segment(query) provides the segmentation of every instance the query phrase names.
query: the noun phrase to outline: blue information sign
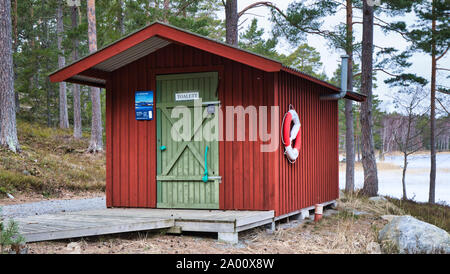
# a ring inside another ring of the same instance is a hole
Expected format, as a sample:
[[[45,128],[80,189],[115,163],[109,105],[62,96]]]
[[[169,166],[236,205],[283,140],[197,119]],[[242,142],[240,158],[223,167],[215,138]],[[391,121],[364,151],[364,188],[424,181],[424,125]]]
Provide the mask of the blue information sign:
[[[136,120],[153,120],[153,91],[139,91],[135,93],[135,104]]]

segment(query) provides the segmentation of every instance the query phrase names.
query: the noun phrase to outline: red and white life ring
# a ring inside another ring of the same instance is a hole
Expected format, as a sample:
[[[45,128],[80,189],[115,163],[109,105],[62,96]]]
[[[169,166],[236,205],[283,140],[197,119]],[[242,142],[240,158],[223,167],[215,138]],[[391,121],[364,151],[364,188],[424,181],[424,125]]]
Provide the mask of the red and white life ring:
[[[295,162],[299,155],[301,144],[301,125],[299,117],[297,113],[294,109],[290,107],[290,109],[285,115],[283,119],[282,130],[283,130],[282,137],[282,141],[285,147],[285,154],[290,162],[293,163]],[[293,126],[291,130],[291,124],[293,121]],[[295,143],[293,146],[292,144],[295,139]]]

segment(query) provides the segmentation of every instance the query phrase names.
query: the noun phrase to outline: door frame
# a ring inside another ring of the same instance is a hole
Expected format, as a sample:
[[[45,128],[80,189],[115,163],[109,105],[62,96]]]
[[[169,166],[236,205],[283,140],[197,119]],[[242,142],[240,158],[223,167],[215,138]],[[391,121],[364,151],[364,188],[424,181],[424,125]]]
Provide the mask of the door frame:
[[[150,69],[150,77],[152,84],[154,92],[154,98],[157,98],[158,98],[157,81],[157,76],[164,75],[187,74],[192,73],[196,73],[217,72],[217,97],[220,102],[220,98],[223,93],[223,85],[224,65],[216,65],[214,66],[194,66],[190,67],[168,68]],[[220,156],[223,149],[222,144],[224,143],[219,140],[218,142],[219,164],[219,174],[221,174],[222,178],[219,182],[219,205],[218,209],[223,208],[224,188],[223,183],[223,171],[224,169],[223,164],[220,160]],[[158,208],[157,203],[158,205],[158,182],[157,178],[159,173],[156,170],[156,175],[154,179],[155,195],[155,208]],[[155,113],[154,116],[155,122],[157,122],[157,112],[156,110],[157,100],[155,99],[154,104]],[[156,147],[156,151],[154,158],[156,164],[158,161],[158,147]],[[155,126],[155,136],[157,141],[158,135],[158,128],[159,127]],[[212,210],[206,208],[204,210]],[[196,209],[193,206],[192,209]]]

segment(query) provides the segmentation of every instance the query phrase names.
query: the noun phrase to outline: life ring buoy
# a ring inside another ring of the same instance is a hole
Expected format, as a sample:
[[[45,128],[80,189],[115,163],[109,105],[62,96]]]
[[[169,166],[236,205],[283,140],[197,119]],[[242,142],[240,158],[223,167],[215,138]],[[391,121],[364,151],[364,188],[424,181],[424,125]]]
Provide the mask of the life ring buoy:
[[[283,131],[282,137],[282,141],[285,147],[285,154],[290,162],[293,163],[295,162],[299,155],[301,144],[301,125],[299,117],[296,111],[292,107],[285,115],[283,119],[282,129]],[[294,124],[291,130],[291,125],[292,121]],[[292,145],[294,138],[296,144]]]

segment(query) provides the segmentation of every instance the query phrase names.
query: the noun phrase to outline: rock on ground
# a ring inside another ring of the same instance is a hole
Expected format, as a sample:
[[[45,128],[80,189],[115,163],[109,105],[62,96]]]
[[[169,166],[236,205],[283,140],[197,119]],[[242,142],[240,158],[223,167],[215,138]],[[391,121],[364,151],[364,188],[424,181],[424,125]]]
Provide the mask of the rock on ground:
[[[400,216],[397,215],[382,215],[381,218],[388,221],[389,222],[390,222],[395,218]]]
[[[446,231],[428,223],[416,219],[410,216],[400,216],[392,219],[379,233],[379,240],[385,250],[389,252],[396,251],[402,254],[424,254],[441,253],[450,254],[450,235]]]
[[[76,242],[72,242],[67,245],[66,250],[69,254],[81,254],[81,247],[79,243]]]
[[[384,197],[380,196],[377,196],[369,198],[369,200],[375,202],[386,201],[388,200]]]

